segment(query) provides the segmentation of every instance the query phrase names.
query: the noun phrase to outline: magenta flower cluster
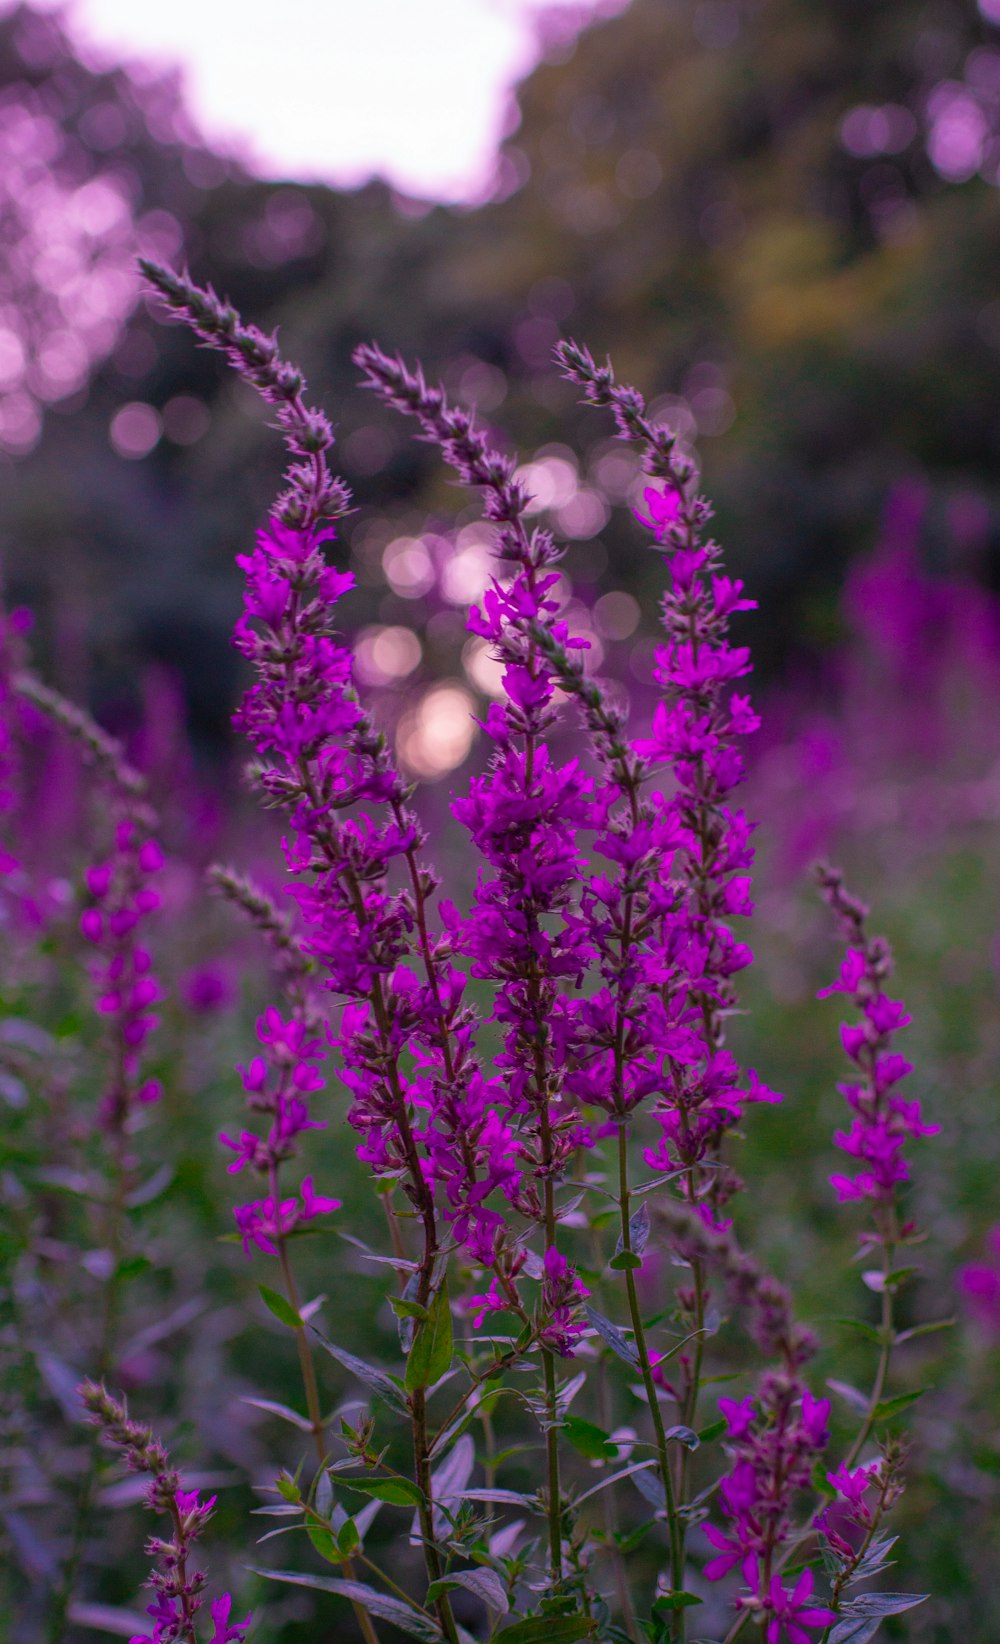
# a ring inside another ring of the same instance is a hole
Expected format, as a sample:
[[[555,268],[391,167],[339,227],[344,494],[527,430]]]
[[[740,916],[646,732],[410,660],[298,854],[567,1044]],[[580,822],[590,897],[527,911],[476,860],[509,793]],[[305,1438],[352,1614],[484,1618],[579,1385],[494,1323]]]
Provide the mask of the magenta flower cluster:
[[[133,1103],[154,1103],[161,1095],[160,1081],[142,1076],[142,1052],[159,1019],[154,1008],[163,995],[153,974],[151,953],[141,936],[142,923],[160,906],[161,898],[151,883],[164,864],[158,841],[147,836],[137,817],[125,815],[116,823],[111,854],[86,869],[85,881],[90,903],[80,917],[81,932],[94,951],[92,973],[96,1010],[106,1019],[117,1048],[111,1080],[101,1104],[100,1121],[109,1128],[120,1128]]]
[[[202,1502],[198,1490],[186,1490],[165,1449],[149,1427],[130,1419],[125,1402],[112,1397],[103,1386],[87,1381],[79,1390],[93,1425],[98,1427],[106,1441],[121,1452],[128,1471],[151,1476],[145,1500],[149,1511],[170,1519],[170,1535],[150,1537],[146,1550],[155,1562],[149,1580],[155,1596],[147,1611],[153,1622],[152,1633],[133,1634],[128,1644],[199,1644],[194,1620],[202,1606],[207,1579],[204,1571],[190,1565],[194,1545],[201,1537],[213,1513],[216,1496]],[[239,1644],[250,1627],[250,1615],[242,1622],[230,1622],[232,1599],[228,1593],[210,1603],[213,1632],[204,1644]]]
[[[300,1017],[285,1021],[272,1005],[257,1022],[257,1034],[263,1053],[252,1058],[249,1067],[239,1067],[250,1110],[270,1116],[270,1125],[266,1136],[244,1129],[236,1140],[223,1132],[221,1140],[236,1156],[227,1169],[233,1174],[247,1165],[264,1177],[270,1190],[266,1197],[235,1208],[235,1219],[247,1254],[253,1246],[270,1254],[277,1253],[277,1242],[313,1218],[340,1209],[340,1201],[315,1193],[311,1176],[304,1177],[297,1195],[281,1198],[277,1179],[278,1167],[297,1153],[297,1138],[306,1130],[327,1128],[324,1122],[310,1116],[308,1098],[326,1087],[318,1068],[326,1050],[322,1040]]]
[[[503,694],[482,716],[489,757],[450,810],[475,847],[479,870],[468,910],[440,900],[408,786],[354,688],[351,654],[335,628],[336,607],[353,583],[325,557],[350,494],[327,470],[330,424],[303,401],[304,381],[268,338],[184,278],[147,268],[160,294],[275,407],[293,459],[286,489],[251,553],[239,556],[246,592],[234,640],[255,676],[235,719],[256,752],[252,776],[268,804],[280,809],[296,933],[278,938],[278,918],[230,875],[230,892],[297,961],[285,976],[289,1008],[269,1007],[257,1023],[258,1050],[240,1073],[255,1126],[222,1136],[233,1174],[248,1167],[263,1180],[261,1196],[234,1209],[244,1249],[278,1256],[288,1301],[264,1291],[297,1336],[307,1404],[320,1477],[329,1463],[324,1419],[286,1242],[300,1226],[339,1208],[306,1176],[293,1194],[278,1179],[308,1131],[324,1127],[310,1112],[332,1049],[360,1159],[381,1182],[402,1296],[393,1297],[408,1365],[394,1380],[325,1344],[411,1422],[417,1513],[435,1636],[456,1644],[460,1634],[447,1592],[471,1572],[452,1580],[435,1480],[484,1383],[534,1354],[542,1385],[524,1398],[544,1433],[548,1582],[563,1615],[593,1596],[558,1455],[570,1395],[556,1362],[605,1345],[642,1380],[655,1442],[636,1469],[668,1530],[670,1640],[683,1639],[691,1504],[689,1452],[698,1446],[704,1355],[724,1300],[749,1309],[751,1334],[773,1364],[751,1398],[721,1401],[728,1463],[716,1497],[727,1527],[707,1523],[707,1578],[742,1577],[732,1637],[753,1620],[768,1644],[803,1644],[833,1621],[858,1558],[837,1523],[874,1532],[889,1500],[892,1469],[859,1460],[879,1413],[886,1358],[855,1448],[830,1478],[841,1517],[795,1521],[828,1441],[829,1403],[812,1395],[802,1374],[815,1342],[793,1318],[788,1295],[737,1244],[727,1207],[739,1187],[728,1144],[749,1107],[781,1098],[736,1060],[724,1041],[737,978],[753,959],[736,923],[751,913],[752,825],[735,798],[744,774],[742,742],[759,724],[743,685],[751,658],[730,627],[755,604],[725,571],[693,465],[669,429],[650,422],[641,396],[572,343],[556,349],[559,368],[641,450],[648,483],[637,515],[662,553],[667,584],[654,676],[661,693],[645,735],[634,737],[614,693],[589,671],[586,639],[572,632],[563,611],[560,545],[536,525],[515,462],[421,373],[370,345],[355,352],[367,388],[415,422],[467,486],[477,489],[494,534],[496,569],[467,626],[502,669]],[[859,1080],[843,1088],[854,1117],[837,1141],[861,1168],[835,1180],[841,1198],[870,1200],[885,1260],[883,1334],[890,1341],[893,1251],[908,1234],[896,1217],[905,1141],[934,1131],[896,1088],[910,1069],[892,1045],[907,1016],[882,990],[892,961],[831,869],[822,886],[851,943],[838,983],[861,1015],[842,1035]],[[573,1258],[572,1209],[589,1190],[609,1194],[620,1232],[610,1269],[624,1274],[628,1330],[599,1314]],[[453,1342],[446,1268],[453,1251],[466,1268],[458,1309],[479,1330],[495,1314],[517,1320],[435,1437],[428,1426],[428,1399],[450,1376]],[[654,1217],[678,1267],[669,1351],[651,1349],[637,1281]],[[829,1606],[815,1600],[811,1568],[786,1574],[795,1547],[822,1534],[840,1567]],[[363,1635],[374,1636],[349,1561],[359,1541],[319,1523],[310,1506],[312,1544],[344,1568]],[[480,1054],[468,981],[487,983],[501,1048],[489,1064]],[[628,1138],[644,1116],[656,1129],[641,1151],[655,1181],[630,1185]],[[345,1429],[350,1466],[381,1467],[368,1425]],[[94,944],[109,940],[113,872],[86,916]],[[585,1419],[575,1430],[584,1452],[607,1458],[609,1441]],[[617,1146],[617,1194],[607,1189],[601,1142]],[[293,1515],[300,1507],[297,1478],[280,1490]],[[586,730],[584,752],[564,735],[575,718]],[[678,1425],[666,1431],[660,1402],[676,1405]],[[509,1599],[487,1580],[490,1610]]]
[[[813,1465],[827,1445],[830,1401],[815,1399],[793,1373],[775,1372],[763,1378],[757,1398],[721,1399],[718,1404],[726,1422],[732,1465],[719,1486],[720,1505],[730,1521],[728,1536],[709,1523],[703,1528],[717,1555],[704,1566],[707,1579],[716,1581],[738,1567],[750,1592],[740,1603],[766,1623],[765,1636],[769,1644],[778,1644],[783,1627],[792,1644],[810,1644],[806,1627],[823,1627],[837,1618],[831,1610],[811,1604],[812,1576],[808,1571],[790,1588],[785,1586],[778,1571],[778,1557],[793,1533],[792,1509],[800,1492],[810,1484]]]
[[[866,907],[844,890],[841,876],[833,870],[824,870],[821,880],[824,895],[851,943],[836,981],[819,992],[820,999],[842,992],[852,1001],[862,1020],[841,1025],[843,1047],[858,1071],[855,1081],[838,1086],[853,1113],[850,1129],[836,1132],[836,1143],[859,1167],[854,1175],[836,1174],[830,1178],[841,1201],[870,1200],[876,1207],[893,1205],[899,1187],[910,1178],[903,1150],[908,1139],[939,1133],[940,1126],[924,1122],[919,1101],[899,1095],[897,1087],[912,1071],[912,1064],[892,1048],[894,1035],[911,1022],[903,1004],[888,997],[883,986],[892,969],[892,953],[883,937],[869,937],[865,929]]]

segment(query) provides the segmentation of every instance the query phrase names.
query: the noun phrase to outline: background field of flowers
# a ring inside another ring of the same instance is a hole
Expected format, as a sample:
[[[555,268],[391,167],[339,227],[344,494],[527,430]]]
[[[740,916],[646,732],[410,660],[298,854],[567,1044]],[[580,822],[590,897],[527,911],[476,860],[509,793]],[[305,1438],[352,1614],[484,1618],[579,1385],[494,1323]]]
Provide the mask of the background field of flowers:
[[[142,297],[136,253],[190,262],[310,367],[359,506],[342,531],[357,586],[343,604],[356,669],[434,828],[449,830],[448,798],[483,758],[475,723],[498,690],[487,646],[463,627],[489,571],[479,514],[373,400],[353,388],[352,347],[372,334],[412,355],[515,440],[539,519],[572,543],[559,598],[639,717],[651,707],[656,574],[630,513],[642,491],[636,463],[579,412],[548,366],[553,341],[570,330],[605,348],[700,455],[729,561],[761,606],[738,630],[754,647],[762,728],[752,758],[747,811],[760,820],[754,969],[733,1034],[739,1056],[788,1099],[755,1115],[740,1168],[758,1184],[740,1224],[824,1332],[819,1375],[861,1379],[870,1345],[834,1323],[854,1311],[853,1237],[828,1192],[843,1067],[829,1008],[814,998],[840,962],[808,869],[819,854],[841,860],[893,942],[908,1008],[915,1091],[943,1133],[921,1156],[915,1211],[929,1238],[915,1323],[954,1315],[955,1328],[911,1345],[913,1457],[894,1585],[934,1596],[885,1632],[923,1644],[996,1638],[1000,1318],[998,1056],[1000,745],[1000,417],[1000,11],[988,4],[854,4],[849,0],[638,0],[615,17],[547,30],[498,161],[494,197],[474,210],[414,205],[376,182],[350,193],[255,177],[202,143],[172,78],[94,65],[57,20],[18,6],[0,15],[0,537],[9,605],[30,610],[36,666],[124,741],[162,819],[165,866],[143,859],[163,904],[148,923],[162,999],[147,1072],[165,1091],[142,1136],[142,1182],[133,1208],[148,1252],[126,1276],[116,1382],[164,1423],[185,1476],[217,1496],[212,1571],[259,1610],[259,1644],[304,1644],[336,1626],[343,1610],[301,1590],[255,1594],[243,1572],[252,1487],[295,1448],[254,1397],[295,1403],[295,1346],[265,1310],[227,1219],[232,1194],[218,1132],[236,1130],[244,1090],[236,1073],[273,985],[266,954],[224,895],[205,896],[202,871],[218,858],[243,865],[280,898],[278,831],[247,799],[230,722],[244,677],[228,639],[241,599],[233,562],[275,490],[280,458],[256,402]],[[100,1033],[77,933],[81,895],[95,904],[93,788],[71,740],[39,716],[23,777],[31,797],[16,929],[0,958],[1,1221],[0,1226],[0,1638],[42,1637],[45,1591],[66,1551],[66,1503],[86,1450],[72,1388],[94,1366],[93,1298],[107,1260],[89,1196],[99,1170]],[[397,1330],[361,1252],[332,1232],[301,1243],[302,1289],[349,1323],[353,1350],[378,1360]],[[107,1537],[72,1639],[99,1637],[114,1608],[134,1609],[144,1566],[134,1526],[139,1484],[107,1473],[94,1486]],[[317,1189],[344,1201],[339,1228],[371,1244],[384,1232],[335,1126],[309,1146]],[[451,884],[466,871],[457,829],[445,834]]]

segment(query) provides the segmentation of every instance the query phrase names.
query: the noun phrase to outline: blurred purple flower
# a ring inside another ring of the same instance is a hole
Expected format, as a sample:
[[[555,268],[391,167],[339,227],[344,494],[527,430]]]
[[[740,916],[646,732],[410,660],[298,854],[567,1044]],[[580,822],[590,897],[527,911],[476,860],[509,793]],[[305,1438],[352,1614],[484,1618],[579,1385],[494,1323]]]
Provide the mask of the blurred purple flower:
[[[960,1270],[958,1277],[959,1288],[973,1317],[990,1335],[1000,1335],[1000,1225],[992,1229],[987,1237],[987,1246],[992,1259],[985,1263],[967,1265]]]
[[[185,975],[181,983],[181,996],[187,1008],[197,1015],[213,1014],[226,1008],[234,1001],[235,993],[231,979],[224,967],[213,961],[195,967]]]

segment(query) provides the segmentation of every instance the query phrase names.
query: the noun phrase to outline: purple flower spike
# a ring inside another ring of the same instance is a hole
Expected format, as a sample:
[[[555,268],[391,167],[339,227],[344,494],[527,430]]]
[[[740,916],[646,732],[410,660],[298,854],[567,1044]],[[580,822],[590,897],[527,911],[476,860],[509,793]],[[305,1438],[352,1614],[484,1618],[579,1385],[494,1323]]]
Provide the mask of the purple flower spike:
[[[842,874],[826,866],[818,871],[822,892],[851,944],[836,981],[819,992],[821,999],[838,992],[848,995],[862,1019],[858,1022],[841,1024],[843,1049],[858,1071],[858,1081],[840,1087],[853,1112],[850,1128],[836,1132],[837,1146],[862,1167],[854,1175],[834,1174],[830,1179],[841,1202],[869,1200],[875,1207],[894,1204],[899,1187],[909,1180],[909,1168],[903,1152],[908,1140],[939,1133],[939,1125],[924,1123],[919,1101],[899,1096],[895,1088],[912,1070],[912,1065],[892,1049],[893,1036],[912,1020],[902,1004],[887,997],[883,987],[892,970],[892,953],[883,937],[869,937],[865,926],[866,908],[844,889]]]

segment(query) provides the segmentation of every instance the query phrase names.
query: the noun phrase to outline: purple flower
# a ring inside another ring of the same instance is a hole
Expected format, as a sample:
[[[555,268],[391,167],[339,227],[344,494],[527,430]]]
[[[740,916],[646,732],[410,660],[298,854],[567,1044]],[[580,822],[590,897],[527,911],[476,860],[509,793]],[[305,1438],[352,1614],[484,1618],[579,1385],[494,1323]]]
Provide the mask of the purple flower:
[[[960,1270],[958,1279],[959,1287],[972,1314],[980,1325],[992,1335],[1000,1335],[1000,1226],[990,1230],[987,1241],[991,1258],[990,1262],[967,1265]]]
[[[211,1618],[214,1624],[214,1631],[208,1644],[230,1644],[243,1638],[250,1625],[251,1618],[249,1614],[243,1623],[228,1623],[232,1605],[231,1595],[225,1594],[218,1599],[212,1602],[210,1608]]]
[[[232,1002],[234,996],[232,983],[225,969],[217,963],[208,963],[194,968],[184,978],[181,985],[182,996],[187,1007],[197,1015],[211,1014],[224,1009]]]
[[[727,1434],[730,1439],[739,1440],[748,1434],[757,1414],[755,1399],[747,1397],[740,1401],[720,1397],[718,1407],[727,1424]]]
[[[703,1528],[719,1555],[707,1563],[704,1573],[709,1580],[719,1580],[737,1566],[770,1625],[788,1624],[790,1598],[765,1578],[775,1556],[792,1534],[792,1509],[796,1494],[810,1483],[813,1464],[828,1442],[829,1400],[817,1399],[787,1370],[766,1374],[757,1399],[719,1400],[719,1407],[726,1419],[732,1465],[719,1486],[719,1501],[730,1522],[728,1536],[708,1524]]]
[[[638,508],[633,510],[635,518],[642,524],[653,531],[661,542],[667,530],[678,522],[682,513],[683,499],[681,492],[677,489],[662,491],[652,487],[645,487],[643,497],[648,512],[645,516]]]
[[[801,1573],[793,1589],[785,1589],[779,1576],[773,1577],[768,1588],[767,1606],[770,1612],[765,1631],[766,1644],[780,1644],[783,1632],[791,1644],[813,1644],[806,1629],[827,1627],[837,1619],[835,1612],[826,1607],[813,1606],[809,1602],[813,1587],[813,1573],[807,1569]]]

